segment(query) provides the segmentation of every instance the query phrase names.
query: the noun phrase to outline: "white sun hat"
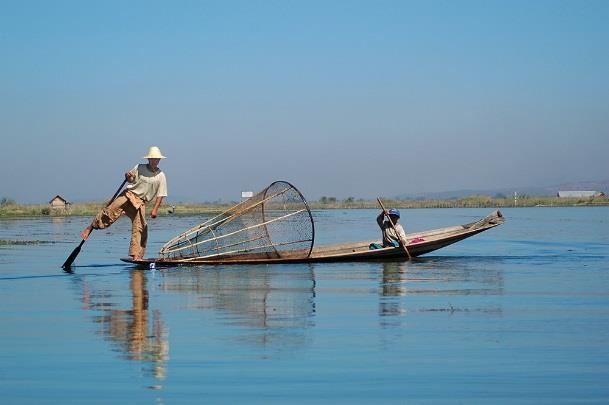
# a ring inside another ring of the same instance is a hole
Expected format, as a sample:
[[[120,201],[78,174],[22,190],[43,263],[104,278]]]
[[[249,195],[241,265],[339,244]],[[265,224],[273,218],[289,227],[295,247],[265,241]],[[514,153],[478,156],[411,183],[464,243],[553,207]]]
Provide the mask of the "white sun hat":
[[[142,158],[152,159],[150,158],[162,159],[166,157],[164,156],[163,156],[158,146],[151,146],[149,149],[148,154]]]

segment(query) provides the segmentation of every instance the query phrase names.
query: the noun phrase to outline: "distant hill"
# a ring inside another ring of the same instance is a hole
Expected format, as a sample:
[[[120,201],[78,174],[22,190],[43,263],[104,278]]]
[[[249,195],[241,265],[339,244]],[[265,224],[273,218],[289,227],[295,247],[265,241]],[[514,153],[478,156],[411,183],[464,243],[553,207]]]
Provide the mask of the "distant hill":
[[[518,187],[487,189],[468,189],[438,192],[432,192],[416,194],[401,194],[395,197],[397,199],[447,199],[461,198],[474,195],[495,196],[499,195],[512,196],[516,191],[519,195],[540,196],[554,196],[560,191],[590,190],[601,191],[609,195],[609,179],[602,181],[594,181],[572,182],[548,186],[528,187]]]

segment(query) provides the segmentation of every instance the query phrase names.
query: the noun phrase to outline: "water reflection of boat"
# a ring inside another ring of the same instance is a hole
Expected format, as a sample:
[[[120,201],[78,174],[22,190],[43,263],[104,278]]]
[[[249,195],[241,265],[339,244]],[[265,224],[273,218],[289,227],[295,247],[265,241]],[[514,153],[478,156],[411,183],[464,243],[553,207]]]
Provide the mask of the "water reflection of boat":
[[[266,346],[270,344],[280,347],[302,346],[307,337],[304,331],[313,325],[313,316],[315,312],[315,279],[311,266],[304,265],[295,267],[287,268],[260,266],[250,266],[246,268],[232,269],[219,267],[202,271],[193,268],[192,271],[162,272],[162,287],[164,291],[195,295],[196,299],[189,302],[188,308],[211,309],[222,315],[222,319],[231,324],[244,326],[250,329],[250,333],[239,337],[252,343]]]
[[[287,263],[335,262],[340,261],[369,261],[393,259],[406,257],[403,247],[391,247],[370,250],[369,246],[373,241],[362,242],[314,247],[310,251],[302,250],[285,251],[277,252],[226,254],[209,257],[154,258],[135,261],[129,258],[120,259],[126,262],[147,267],[152,263],[161,266],[223,264]],[[442,228],[409,234],[407,234],[408,250],[412,258],[426,254],[503,224],[505,220],[500,211],[495,211],[487,216],[469,224]]]
[[[383,268],[380,284],[380,298],[379,312],[383,326],[391,325],[396,322],[385,317],[393,317],[415,312],[422,313],[471,313],[502,314],[501,306],[483,297],[503,296],[503,274],[497,270],[490,271],[486,264],[488,260],[497,260],[493,258],[471,260],[459,258],[442,257],[417,261],[416,266],[409,262],[382,262]],[[430,307],[425,303],[428,296],[435,296],[434,306]],[[439,296],[444,296],[448,298],[442,305],[436,306]],[[465,301],[461,301],[462,297],[470,297]]]
[[[155,282],[164,294],[176,294],[187,296],[185,309],[210,310],[218,314],[220,321],[232,326],[239,325],[246,328],[235,338],[243,343],[289,350],[304,346],[307,341],[306,330],[313,326],[313,316],[315,312],[315,280],[312,265],[301,265],[288,268],[261,266],[251,266],[234,271],[217,268],[206,271],[197,271],[161,272],[155,273]],[[130,304],[120,303],[120,294],[104,289],[99,289],[94,283],[86,282],[81,286],[81,299],[86,310],[95,311],[93,321],[99,326],[98,333],[111,342],[114,350],[120,352],[125,359],[141,362],[148,374],[159,380],[165,379],[169,352],[169,336],[159,310],[150,309],[147,279],[152,273],[135,270],[130,273]]]

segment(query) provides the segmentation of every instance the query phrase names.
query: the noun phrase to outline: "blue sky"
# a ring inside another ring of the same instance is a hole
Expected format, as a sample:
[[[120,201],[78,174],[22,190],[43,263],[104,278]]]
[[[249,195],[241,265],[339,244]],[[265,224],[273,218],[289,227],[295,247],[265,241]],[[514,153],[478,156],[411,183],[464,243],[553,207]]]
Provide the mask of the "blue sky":
[[[108,198],[122,180],[123,172],[141,160],[149,145],[158,145],[168,158],[161,165],[168,175],[170,201],[237,200],[241,190],[257,190],[278,179],[292,181],[310,200],[325,196],[368,198],[446,190],[543,185],[572,181],[607,179],[609,163],[609,2],[603,1],[182,1],[168,2],[0,1],[0,127],[2,151],[0,195],[22,202],[45,202],[58,193],[75,202]]]

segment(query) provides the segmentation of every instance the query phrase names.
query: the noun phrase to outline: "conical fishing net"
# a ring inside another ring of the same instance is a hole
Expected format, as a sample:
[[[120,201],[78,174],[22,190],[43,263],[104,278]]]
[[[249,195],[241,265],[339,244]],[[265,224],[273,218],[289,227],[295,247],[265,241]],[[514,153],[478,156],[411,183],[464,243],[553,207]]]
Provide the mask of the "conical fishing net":
[[[208,260],[224,260],[237,259],[242,260],[266,258],[307,258],[312,251],[314,240],[314,224],[307,202],[299,191],[288,182],[277,181],[248,199],[199,225],[190,229],[166,243],[159,252],[163,259],[181,259],[185,261]]]

